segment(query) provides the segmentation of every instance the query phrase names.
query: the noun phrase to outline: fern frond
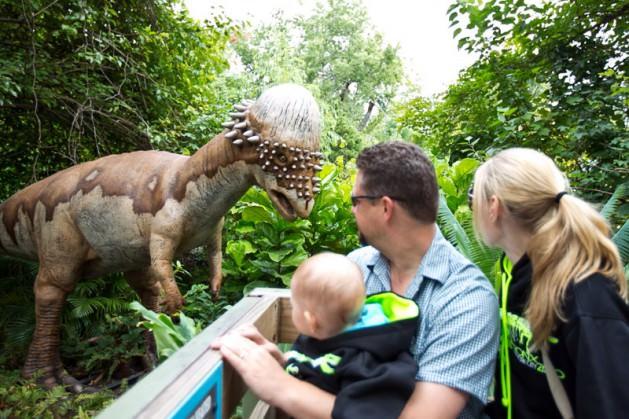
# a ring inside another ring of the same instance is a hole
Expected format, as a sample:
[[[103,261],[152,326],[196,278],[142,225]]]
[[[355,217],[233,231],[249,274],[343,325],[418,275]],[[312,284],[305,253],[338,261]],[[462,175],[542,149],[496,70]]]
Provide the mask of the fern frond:
[[[622,260],[624,264],[629,264],[629,221],[625,221],[623,225],[618,231],[612,238],[612,240],[616,245],[619,251]]]
[[[629,183],[625,183],[618,185],[613,194],[605,204],[601,210],[600,213],[604,218],[610,222],[612,221],[611,218],[616,211],[619,207],[623,199],[625,199],[629,194]]]

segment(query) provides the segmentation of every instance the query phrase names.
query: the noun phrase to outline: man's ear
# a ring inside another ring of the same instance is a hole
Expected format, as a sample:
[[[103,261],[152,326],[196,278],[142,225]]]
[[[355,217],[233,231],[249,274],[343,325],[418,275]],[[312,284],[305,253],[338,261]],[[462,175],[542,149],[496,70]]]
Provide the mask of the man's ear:
[[[309,330],[309,335],[313,336],[316,335],[320,328],[320,325],[315,315],[309,311],[307,309],[304,313],[304,317],[306,321],[307,326]]]
[[[387,220],[392,216],[394,203],[392,199],[387,196],[383,196],[382,198],[383,210],[384,215]]]

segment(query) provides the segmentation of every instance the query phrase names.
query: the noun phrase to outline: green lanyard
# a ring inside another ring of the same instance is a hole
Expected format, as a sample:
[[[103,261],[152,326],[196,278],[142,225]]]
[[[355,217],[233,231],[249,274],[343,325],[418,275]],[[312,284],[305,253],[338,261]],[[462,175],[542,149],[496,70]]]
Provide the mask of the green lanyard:
[[[501,332],[499,353],[500,363],[500,374],[502,398],[501,403],[507,410],[507,418],[512,419],[511,388],[510,364],[509,349],[509,335],[507,309],[508,290],[512,277],[512,262],[504,255],[500,259],[501,276],[500,299],[500,308]]]

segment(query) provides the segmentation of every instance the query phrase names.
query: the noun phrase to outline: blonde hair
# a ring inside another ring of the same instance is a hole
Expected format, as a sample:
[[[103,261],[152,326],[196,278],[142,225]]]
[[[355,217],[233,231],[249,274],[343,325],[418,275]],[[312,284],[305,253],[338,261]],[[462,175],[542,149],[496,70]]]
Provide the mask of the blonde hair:
[[[546,342],[553,330],[558,319],[565,321],[561,308],[566,289],[570,283],[580,281],[597,271],[613,280],[621,297],[627,299],[627,286],[618,250],[610,238],[610,229],[606,221],[591,205],[571,194],[562,195],[557,203],[556,196],[561,192],[569,192],[569,186],[566,178],[549,157],[532,149],[512,148],[501,152],[482,165],[475,174],[473,199],[474,226],[480,232],[480,214],[486,211],[490,198],[494,195],[522,228],[531,233],[531,239],[526,250],[533,268],[531,292],[525,313],[531,327],[535,345],[540,348]]]
[[[294,273],[291,283],[291,290],[292,298],[297,299],[303,308],[315,314],[319,319],[324,321],[326,330],[331,337],[341,331],[347,326],[354,323],[359,315],[365,298],[365,290],[361,272],[359,267],[345,256],[338,254],[326,252],[311,257],[302,263]]]

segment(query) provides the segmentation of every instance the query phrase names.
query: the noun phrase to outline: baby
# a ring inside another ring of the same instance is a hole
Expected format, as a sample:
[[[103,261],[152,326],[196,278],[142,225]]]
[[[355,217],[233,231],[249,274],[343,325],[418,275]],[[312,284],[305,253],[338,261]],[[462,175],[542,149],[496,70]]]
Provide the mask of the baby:
[[[414,389],[417,366],[409,351],[417,326],[419,311],[416,303],[390,292],[369,295],[365,300],[365,290],[361,272],[357,265],[344,256],[332,253],[322,253],[309,258],[300,265],[293,276],[291,284],[292,321],[300,334],[291,351],[285,354],[285,368],[287,372],[324,390],[337,395],[333,411],[333,418],[397,418]]]

